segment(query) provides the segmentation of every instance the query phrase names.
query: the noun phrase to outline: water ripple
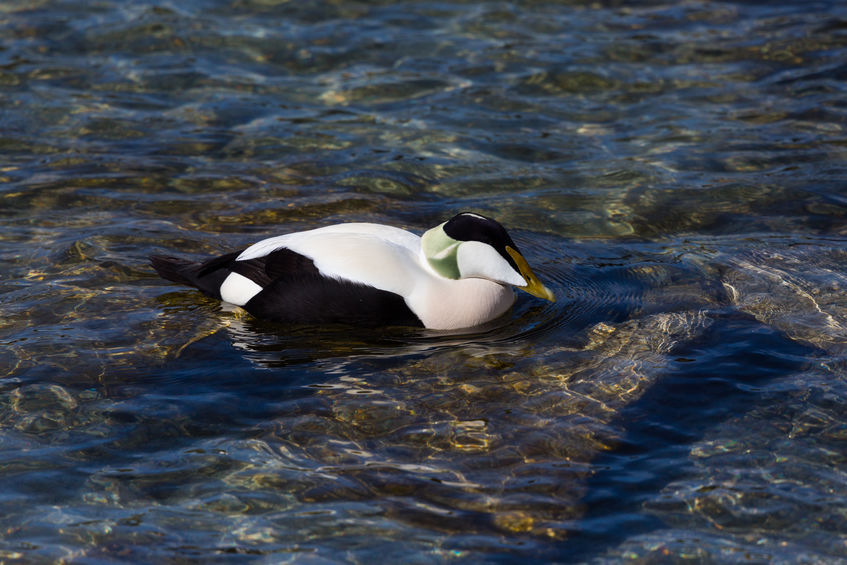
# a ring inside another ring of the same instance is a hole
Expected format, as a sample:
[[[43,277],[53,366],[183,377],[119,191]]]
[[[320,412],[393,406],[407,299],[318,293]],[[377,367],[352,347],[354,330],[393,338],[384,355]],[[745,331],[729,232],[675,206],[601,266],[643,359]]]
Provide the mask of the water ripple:
[[[178,3],[8,1],[0,5],[0,154],[0,421],[3,557],[28,561],[207,561],[284,558],[326,561],[521,562],[717,561],[836,562],[846,558],[843,541],[845,358],[845,61],[847,12],[838,2],[509,3],[186,1]],[[146,263],[150,253],[212,256],[272,235],[343,221],[377,221],[421,231],[466,208],[499,218],[558,301],[550,304],[521,293],[511,313],[474,332],[287,327],[257,321],[157,278]]]

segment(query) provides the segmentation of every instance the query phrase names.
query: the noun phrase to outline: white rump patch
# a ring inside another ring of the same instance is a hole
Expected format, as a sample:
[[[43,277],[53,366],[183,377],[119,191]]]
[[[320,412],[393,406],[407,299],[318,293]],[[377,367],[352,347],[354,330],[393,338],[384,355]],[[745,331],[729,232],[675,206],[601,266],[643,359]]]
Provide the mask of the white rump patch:
[[[231,273],[224,281],[220,288],[221,297],[223,301],[240,306],[244,305],[257,294],[263,290],[263,288],[248,278],[236,273]]]

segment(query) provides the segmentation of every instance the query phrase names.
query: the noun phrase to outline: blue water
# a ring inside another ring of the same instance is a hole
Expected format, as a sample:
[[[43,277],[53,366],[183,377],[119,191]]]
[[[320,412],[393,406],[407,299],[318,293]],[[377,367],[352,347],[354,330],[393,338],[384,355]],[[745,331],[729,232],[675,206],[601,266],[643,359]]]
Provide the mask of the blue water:
[[[401,3],[230,1],[149,2],[9,1],[0,5],[0,522],[0,562],[148,562],[467,563],[847,562],[847,220],[847,8],[838,2],[723,2]],[[558,301],[552,305],[523,294],[508,316],[472,333],[270,325],[156,277],[146,260],[153,252],[198,258],[231,251],[268,236],[344,221],[377,221],[421,232],[462,210],[475,210],[501,220]]]

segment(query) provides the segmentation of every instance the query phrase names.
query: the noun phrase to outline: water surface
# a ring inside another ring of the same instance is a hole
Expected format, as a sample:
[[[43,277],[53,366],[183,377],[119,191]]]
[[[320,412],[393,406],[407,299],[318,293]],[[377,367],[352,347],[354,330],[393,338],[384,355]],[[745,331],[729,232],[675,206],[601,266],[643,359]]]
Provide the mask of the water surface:
[[[838,2],[414,2],[400,3],[232,1],[145,2],[11,1],[0,6],[0,553],[8,562],[518,562],[847,562],[847,298],[847,87],[847,9]],[[422,232],[463,209],[498,217],[559,300],[554,305],[523,295],[509,316],[466,336],[400,328],[380,331],[269,325],[155,277],[146,259],[155,252],[198,258],[237,249],[264,237],[341,221],[376,221]]]

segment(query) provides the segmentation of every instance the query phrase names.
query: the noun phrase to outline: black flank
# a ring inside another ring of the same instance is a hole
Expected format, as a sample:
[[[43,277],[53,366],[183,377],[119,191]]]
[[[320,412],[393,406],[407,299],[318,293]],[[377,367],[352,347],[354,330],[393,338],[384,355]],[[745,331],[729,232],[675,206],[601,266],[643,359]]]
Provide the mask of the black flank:
[[[389,325],[416,326],[423,327],[422,322],[407,306],[402,296],[361,284],[329,278],[316,274],[287,274],[277,278],[244,306],[247,311],[260,318],[284,323],[342,323],[370,327]]]

